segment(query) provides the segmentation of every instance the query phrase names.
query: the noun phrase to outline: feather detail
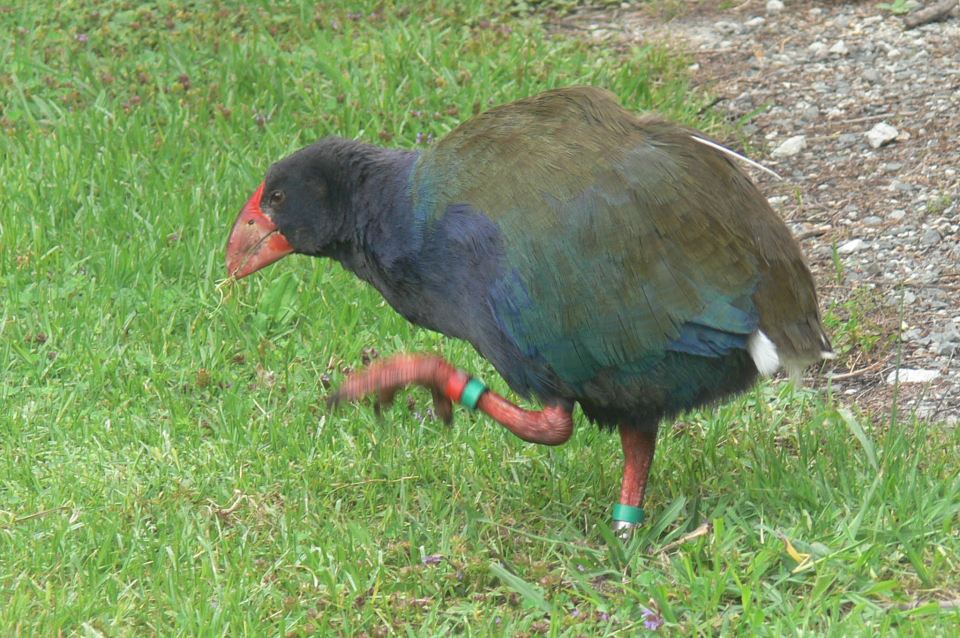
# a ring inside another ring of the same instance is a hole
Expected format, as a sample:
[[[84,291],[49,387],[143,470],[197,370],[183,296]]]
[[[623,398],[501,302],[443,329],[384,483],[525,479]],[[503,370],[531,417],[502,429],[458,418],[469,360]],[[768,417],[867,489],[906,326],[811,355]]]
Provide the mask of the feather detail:
[[[758,371],[765,376],[771,376],[780,366],[780,359],[778,355],[776,345],[762,331],[758,330],[750,336],[747,346],[748,351]]]
[[[770,175],[779,180],[784,180],[781,176],[771,169],[755,161],[724,146],[705,138],[695,135],[689,136],[694,140],[709,147],[719,151],[733,158],[741,161]]]

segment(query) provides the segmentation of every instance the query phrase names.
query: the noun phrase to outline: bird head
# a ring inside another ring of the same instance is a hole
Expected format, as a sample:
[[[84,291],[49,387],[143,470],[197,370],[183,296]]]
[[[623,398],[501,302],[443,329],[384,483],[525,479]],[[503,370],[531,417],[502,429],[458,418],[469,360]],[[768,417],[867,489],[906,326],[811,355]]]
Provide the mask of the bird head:
[[[271,166],[264,180],[245,204],[233,226],[226,248],[226,262],[228,273],[233,277],[242,278],[292,253],[323,255],[336,238],[343,220],[342,208],[329,185],[335,182],[339,169],[337,158],[337,144],[332,140],[324,140],[301,150]]]

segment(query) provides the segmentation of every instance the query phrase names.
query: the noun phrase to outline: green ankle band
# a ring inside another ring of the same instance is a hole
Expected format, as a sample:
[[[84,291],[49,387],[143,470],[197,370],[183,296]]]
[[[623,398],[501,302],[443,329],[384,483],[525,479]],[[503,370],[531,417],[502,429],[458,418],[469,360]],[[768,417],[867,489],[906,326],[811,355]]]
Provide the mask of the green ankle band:
[[[634,524],[638,524],[642,523],[645,517],[644,511],[641,507],[637,507],[618,503],[613,506],[613,520],[626,522]]]
[[[470,409],[476,409],[479,400],[481,396],[487,389],[483,382],[472,377],[465,387],[462,395],[460,399],[461,404]]]

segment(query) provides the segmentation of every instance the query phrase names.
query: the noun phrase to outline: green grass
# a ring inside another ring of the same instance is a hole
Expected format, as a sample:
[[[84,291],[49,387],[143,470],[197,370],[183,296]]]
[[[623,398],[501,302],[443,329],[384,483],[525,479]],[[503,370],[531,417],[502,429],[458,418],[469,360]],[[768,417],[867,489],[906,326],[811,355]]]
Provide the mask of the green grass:
[[[243,3],[31,2],[0,13],[0,181],[0,635],[525,635],[632,635],[643,630],[644,609],[660,609],[670,634],[950,634],[959,617],[935,602],[959,597],[960,432],[914,422],[872,423],[838,408],[830,397],[771,383],[724,407],[687,416],[662,436],[647,506],[651,519],[624,545],[607,533],[609,508],[618,495],[621,463],[618,441],[584,424],[559,450],[528,446],[490,422],[459,411],[452,430],[426,417],[427,394],[411,391],[378,421],[369,405],[325,410],[323,374],[334,384],[373,347],[386,354],[410,350],[437,351],[506,391],[493,372],[469,347],[408,326],[372,291],[332,264],[295,256],[236,285],[224,286],[223,246],[229,226],[271,161],[325,134],[337,134],[404,146],[442,135],[477,109],[557,86],[588,82],[613,89],[632,109],[656,109],[691,123],[706,97],[687,92],[681,61],[656,48],[621,52],[546,34],[535,18],[517,19],[503,6],[473,0],[402,9],[390,3]],[[713,529],[685,544],[670,544],[707,522]]]

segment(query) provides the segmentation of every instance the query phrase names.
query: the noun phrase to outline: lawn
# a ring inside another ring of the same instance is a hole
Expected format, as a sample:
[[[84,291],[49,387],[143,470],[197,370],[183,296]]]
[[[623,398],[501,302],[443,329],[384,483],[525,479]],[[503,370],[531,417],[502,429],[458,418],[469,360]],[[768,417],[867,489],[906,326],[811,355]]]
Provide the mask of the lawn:
[[[469,346],[408,325],[372,290],[332,263],[295,256],[240,282],[225,282],[224,243],[233,219],[272,161],[328,133],[407,147],[428,144],[480,109],[557,86],[592,83],[612,89],[630,109],[654,109],[724,136],[734,132],[697,114],[711,96],[691,93],[684,81],[685,60],[662,48],[615,50],[546,32],[540,18],[495,2],[105,2],[23,2],[0,8],[0,501],[0,635],[181,635],[547,635],[724,634],[945,635],[956,630],[960,592],[960,430],[913,421],[908,414],[864,415],[829,394],[771,381],[726,406],[688,415],[662,432],[643,528],[624,543],[607,532],[622,470],[618,440],[581,421],[570,443],[557,449],[526,445],[490,421],[458,410],[452,429],[430,418],[428,392],[410,391],[380,418],[364,403],[328,411],[323,398],[352,369],[377,356],[413,350],[438,352],[507,393],[493,371]]]

